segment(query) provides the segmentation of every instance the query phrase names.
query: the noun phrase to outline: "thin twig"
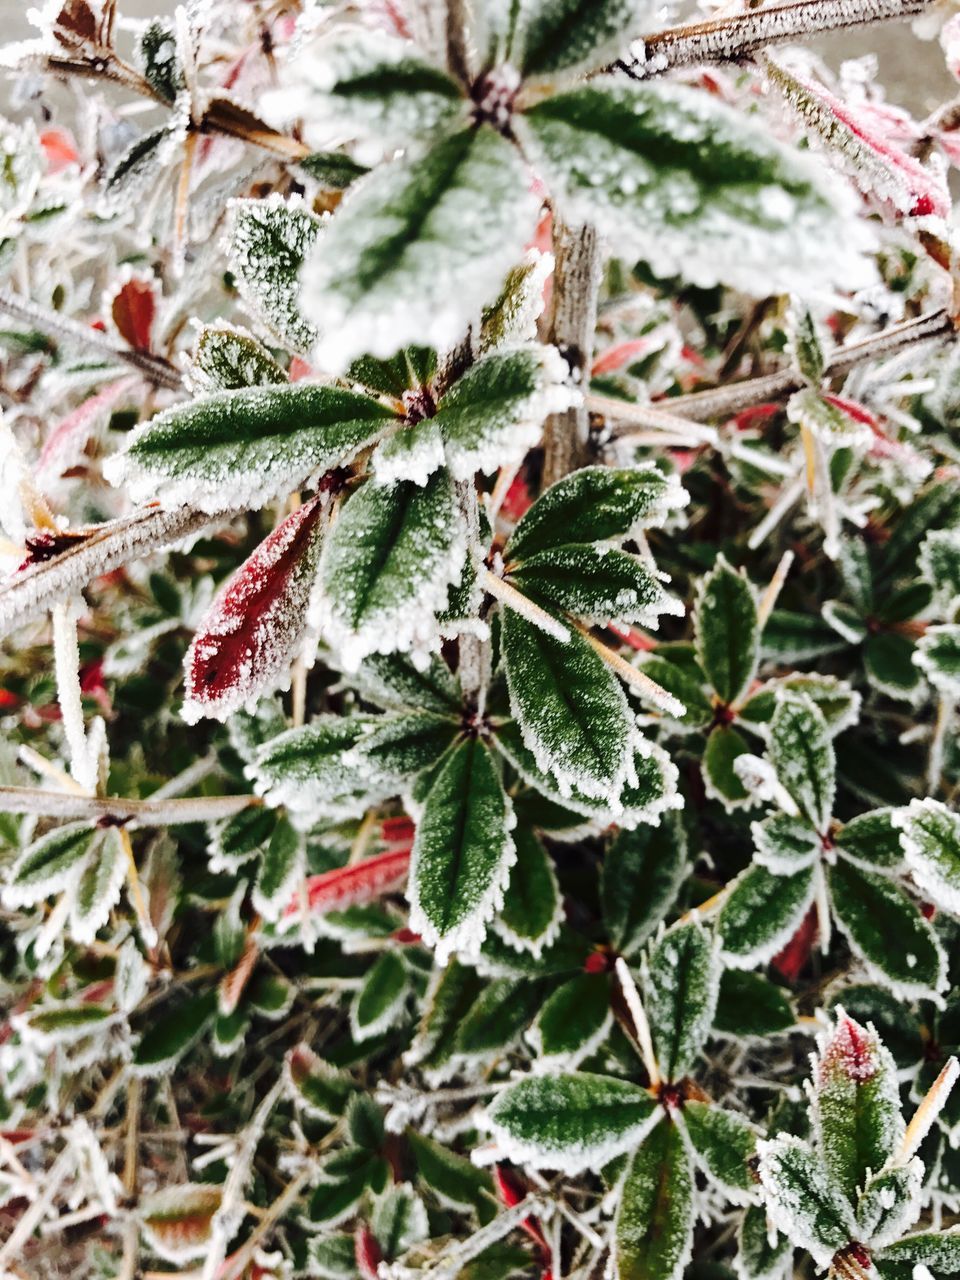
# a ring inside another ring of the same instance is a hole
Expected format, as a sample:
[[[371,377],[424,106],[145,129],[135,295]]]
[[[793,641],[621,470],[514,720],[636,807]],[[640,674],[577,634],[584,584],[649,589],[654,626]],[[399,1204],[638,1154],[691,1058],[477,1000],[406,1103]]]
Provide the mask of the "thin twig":
[[[250,795],[204,796],[179,799],[128,799],[120,797],[97,797],[80,794],[69,794],[45,789],[3,785],[0,789],[0,812],[33,814],[37,816],[96,821],[104,818],[146,826],[176,825],[186,823],[213,821],[229,817],[249,807],[261,806],[263,802],[260,797]]]

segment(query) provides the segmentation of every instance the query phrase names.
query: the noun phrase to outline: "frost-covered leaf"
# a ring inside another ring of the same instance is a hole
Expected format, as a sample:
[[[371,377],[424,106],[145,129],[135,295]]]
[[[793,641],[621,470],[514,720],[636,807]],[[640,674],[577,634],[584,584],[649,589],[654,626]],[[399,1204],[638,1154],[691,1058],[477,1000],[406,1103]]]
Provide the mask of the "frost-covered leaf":
[[[504,897],[504,903],[493,925],[511,946],[538,955],[556,936],[563,914],[563,905],[551,857],[535,832],[524,823],[519,823],[513,834],[516,856]]]
[[[177,51],[175,28],[159,18],[154,18],[140,34],[137,44],[137,60],[145,78],[158,95],[172,105],[183,87],[183,71]]]
[[[722,704],[729,705],[737,701],[745,691],[754,677],[758,659],[759,629],[756,598],[753,588],[743,573],[733,570],[722,555],[717,557],[715,568],[701,581],[694,613],[696,652],[701,668]]]
[[[819,1266],[826,1267],[837,1250],[856,1237],[856,1226],[852,1208],[832,1181],[826,1169],[809,1145],[795,1136],[783,1134],[771,1140],[758,1143],[760,1180],[766,1195],[766,1209],[774,1223],[792,1243],[807,1249]]]
[[[940,530],[931,530],[924,538],[919,551],[919,570],[933,589],[935,606],[943,617],[953,617],[960,602],[960,529],[951,528]]]
[[[760,822],[754,822],[751,827],[755,850],[755,861],[775,874],[788,875],[812,865],[823,849],[820,838],[807,821],[781,813],[776,813]]]
[[[76,876],[87,857],[102,838],[102,833],[92,828],[86,823],[76,823],[55,828],[28,845],[10,867],[2,894],[4,903],[11,908],[27,907],[63,890]]]
[[[214,827],[208,847],[212,870],[234,873],[254,856],[269,841],[277,821],[277,815],[273,810],[262,807],[251,806]]]
[[[880,808],[861,815],[842,825],[833,836],[833,842],[842,855],[868,870],[895,872],[901,869],[903,862],[903,853],[900,842],[900,811],[888,808]]]
[[[794,934],[813,899],[815,885],[813,868],[802,870],[791,876],[774,875],[761,864],[747,868],[732,884],[717,919],[717,930],[723,942],[723,955],[727,964],[735,968],[748,968],[771,959]]]
[[[460,723],[452,717],[412,712],[384,717],[375,724],[345,760],[358,769],[358,783],[365,781],[377,789],[403,791],[419,775],[433,767],[458,735]]]
[[[173,124],[165,124],[140,136],[112,163],[102,179],[102,203],[107,214],[130,207],[154,183],[162,179],[165,168],[172,160],[185,136],[180,118]]]
[[[922,800],[912,800],[908,808],[897,812],[894,821],[900,833],[900,841],[907,864],[920,889],[942,908],[955,915],[960,914],[960,817],[943,803],[929,797]]]
[[[955,697],[960,691],[960,626],[953,624],[928,627],[924,635],[919,639],[913,658],[932,685],[944,695]]]
[[[625,49],[630,39],[654,18],[652,7],[632,0],[537,0],[534,4],[520,7],[521,17],[508,53],[525,77],[553,77],[558,73],[590,70],[614,61]]]
[[[369,167],[359,163],[342,152],[332,151],[319,151],[310,154],[297,162],[299,168],[305,172],[318,183],[321,188],[328,191],[343,191],[354,181],[369,171]]]
[[[458,682],[441,657],[431,656],[427,662],[414,664],[408,654],[369,654],[354,678],[355,683],[365,697],[385,710],[400,711],[415,707],[425,712],[460,715],[462,702]]]
[[[368,972],[351,1005],[350,1012],[351,1029],[355,1042],[370,1039],[381,1034],[399,1020],[404,1010],[408,988],[408,975],[400,955],[395,951],[388,950],[383,952]]]
[[[915,647],[913,642],[908,636],[892,631],[882,631],[869,636],[864,646],[863,657],[864,672],[872,688],[892,698],[912,702],[922,693],[922,683],[919,667],[914,663]]]
[[[960,1231],[955,1228],[940,1232],[930,1231],[906,1236],[883,1249],[880,1257],[883,1262],[905,1262],[913,1265],[915,1276],[917,1267],[923,1267],[945,1276],[956,1274],[960,1265]]]
[[[426,1206],[407,1183],[391,1186],[375,1203],[370,1221],[371,1229],[385,1259],[389,1262],[399,1257],[414,1245],[427,1238],[430,1234]]]
[[[678,1125],[667,1117],[647,1135],[632,1157],[622,1189],[615,1224],[615,1263],[617,1280],[678,1280],[690,1258],[695,1217],[694,1182],[687,1149]]]
[[[286,818],[280,818],[276,824],[261,857],[260,865],[252,897],[257,911],[268,920],[277,919],[293,893],[296,883],[304,875],[305,855],[303,838]]]
[[[367,396],[337,387],[302,383],[287,386],[238,389],[176,405],[137,427],[128,437],[123,450],[106,461],[105,472],[113,484],[122,485],[135,500],[159,501],[171,508],[187,503],[213,513],[243,506],[254,507],[304,484],[310,478],[349,461],[359,449],[373,442],[394,416],[392,411]]]
[[[190,724],[206,716],[222,720],[239,707],[288,682],[291,665],[306,645],[305,615],[318,564],[322,540],[324,507],[319,496],[305,503],[286,518],[250,556],[219,593],[199,626],[184,661],[185,697],[181,715]]]
[[[689,1136],[698,1160],[710,1178],[719,1182],[731,1198],[741,1201],[754,1191],[756,1185],[748,1162],[755,1156],[758,1131],[743,1115],[718,1106],[694,1100],[687,1100],[682,1111],[683,1124]]]
[[[217,991],[209,991],[201,995],[191,997],[155,1017],[141,1036],[133,1055],[133,1069],[138,1074],[151,1077],[167,1074],[178,1059],[191,1048],[214,1018],[217,1008]]]
[[[838,405],[812,388],[804,388],[790,397],[786,407],[787,416],[790,421],[803,428],[832,448],[843,446],[862,447],[870,438],[870,428],[841,409]]]
[[[892,1243],[913,1226],[920,1213],[924,1170],[922,1162],[916,1157],[902,1165],[894,1165],[875,1174],[868,1180],[857,1202],[857,1221],[861,1239],[868,1239],[874,1248]]]
[[[779,782],[819,833],[825,833],[832,814],[835,790],[835,754],[823,714],[803,695],[786,693],[781,696],[771,721],[768,751]]]
[[[718,994],[721,969],[717,945],[697,919],[672,926],[648,951],[644,964],[645,1003],[661,1073],[668,1082],[677,1081],[690,1071],[700,1052],[712,1026]]]
[[[110,912],[118,902],[127,869],[127,863],[119,832],[116,828],[108,830],[104,838],[88,857],[72,895],[70,922],[70,933],[76,942],[89,944],[94,940],[98,931],[107,922]]]
[[[657,826],[640,826],[632,831],[620,831],[604,857],[601,881],[601,897],[604,919],[612,944],[620,954],[629,957],[637,952],[663,920],[676,899],[688,868],[687,838],[682,823],[675,814],[670,814]]]
[[[729,968],[722,975],[713,1027],[713,1031],[738,1039],[775,1035],[791,1029],[796,1024],[796,1016],[785,991],[763,975]]]
[[[754,799],[746,788],[736,768],[736,762],[741,756],[750,755],[750,746],[742,734],[730,724],[718,724],[710,731],[701,762],[704,784],[707,795],[720,801],[729,812],[741,806],[754,804]]]
[[[407,1134],[419,1177],[443,1203],[458,1208],[475,1210],[482,1222],[487,1221],[494,1212],[493,1181],[488,1171],[480,1169],[445,1145],[411,1128]]]
[[[565,610],[591,625],[611,621],[657,628],[661,614],[682,614],[683,604],[665,591],[658,576],[642,558],[612,547],[582,543],[564,545],[536,552],[511,571],[509,580],[526,595],[549,608]]]
[[[540,1001],[540,992],[536,984],[526,979],[507,977],[491,981],[475,1000],[458,1025],[453,1045],[453,1062],[472,1061],[479,1062],[506,1053],[515,1045],[524,1029],[528,1027]]]
[[[138,1215],[144,1237],[150,1249],[167,1262],[183,1263],[205,1256],[209,1249],[214,1217],[220,1207],[223,1187],[207,1183],[183,1183],[167,1186],[142,1197],[139,1204]]]
[[[559,1075],[528,1076],[500,1092],[486,1112],[497,1143],[512,1161],[572,1174],[586,1168],[596,1168],[637,1145],[661,1113],[655,1101],[643,1087],[612,1077],[587,1073],[570,1073]]]
[[[500,297],[483,312],[479,342],[481,353],[514,343],[530,341],[536,337],[536,323],[544,309],[544,285],[554,265],[553,255],[533,248],[529,250],[523,262],[508,273]]]
[[[365,780],[359,780],[347,754],[376,723],[367,717],[344,717],[332,715],[318,716],[308,725],[290,730],[263,744],[255,751],[249,771],[258,791],[274,806],[286,805],[292,813],[317,821],[321,816],[333,816],[365,809],[369,794]]]
[[[854,1205],[870,1171],[877,1172],[892,1158],[904,1133],[896,1065],[873,1028],[864,1028],[838,1008],[836,1027],[822,1044],[814,1076],[814,1114],[822,1158],[832,1178]]]
[[[437,946],[444,956],[456,949],[475,950],[483,940],[488,922],[501,904],[515,854],[510,832],[515,820],[492,754],[486,744],[474,736],[454,748],[432,783],[417,827],[410,872],[411,927]]]
[[[455,488],[447,471],[437,471],[423,487],[406,480],[388,489],[369,482],[360,488],[343,507],[328,537],[321,566],[317,617],[325,638],[337,651],[344,669],[355,670],[368,654],[436,647],[436,632],[432,614],[445,604],[448,585],[457,582],[468,551]]]
[[[508,269],[520,258],[536,217],[536,202],[528,191],[522,162],[514,146],[487,126],[440,138],[423,158],[392,161],[353,185],[315,245],[303,271],[302,307],[322,332],[316,354],[322,367],[338,372],[363,353],[387,358],[406,345],[419,344],[444,349],[470,325],[483,306],[494,298]]]
[[[308,352],[316,340],[317,330],[303,316],[300,304],[300,271],[320,232],[321,220],[302,205],[285,201],[277,194],[265,200],[234,200],[230,205],[228,236],[230,259],[244,302],[251,313],[286,345],[299,352]]]
[[[787,316],[789,345],[791,353],[798,369],[810,385],[819,386],[822,380],[825,368],[824,338],[809,308],[800,303],[798,299],[793,299]]]
[[[860,694],[846,681],[831,675],[810,673],[792,675],[765,681],[762,687],[748,697],[738,711],[738,719],[761,732],[765,731],[776,708],[778,694],[782,690],[790,690],[806,696],[822,713],[832,736],[857,723],[861,702]]]
[[[888,877],[871,873],[854,866],[849,860],[841,859],[829,869],[828,880],[833,913],[852,949],[865,963],[872,976],[904,995],[923,997],[941,990],[945,980],[945,957],[934,930],[903,890]],[[891,946],[891,939],[896,939],[896,946]]]
[[[792,1261],[793,1245],[789,1238],[779,1233],[768,1221],[766,1209],[760,1206],[750,1205],[745,1212],[737,1232],[738,1252],[735,1262],[737,1273],[743,1280],[785,1280],[792,1272]]]
[[[571,631],[566,643],[551,637],[512,609],[501,612],[502,661],[505,668],[512,710],[520,727],[525,745],[533,754],[539,768],[553,775],[562,795],[568,796],[573,788],[614,805],[618,804],[628,775],[633,734],[632,719],[625,695],[615,676],[580,635]]]
[[[672,512],[686,505],[688,498],[675,479],[650,466],[620,469],[594,466],[578,469],[545,490],[519,521],[505,546],[504,557],[508,564],[528,558],[538,552],[572,543],[623,542],[639,530],[661,525]]]
[[[296,1103],[310,1115],[333,1122],[342,1116],[355,1087],[348,1076],[338,1071],[303,1043],[288,1052],[285,1059],[285,1079],[287,1091]]]
[[[758,125],[705,93],[675,84],[633,85],[609,79],[594,79],[589,86],[554,95],[528,109],[515,124],[526,151],[550,189],[563,216],[571,223],[592,222],[617,245],[618,253],[648,260],[659,277],[678,275],[703,288],[723,283],[763,296],[780,289],[808,292],[814,283],[864,282],[870,278],[860,255],[868,240],[852,216],[853,204],[813,159],[785,148]]]
[[[581,973],[559,986],[546,1000],[528,1034],[528,1039],[537,1048],[542,1060],[551,1061],[567,1070],[574,1069],[599,1048],[609,1031],[612,1021],[610,1005],[610,977],[604,973]]]
[[[410,41],[357,25],[342,25],[308,44],[290,66],[290,82],[270,95],[268,113],[277,122],[303,118],[310,145],[327,145],[331,138],[372,141],[384,148],[400,147],[414,138],[427,138],[467,117],[466,104],[461,87],[439,68],[424,59]]]
[[[194,347],[189,377],[191,386],[201,393],[255,386],[283,385],[287,380],[287,376],[263,345],[251,334],[235,326],[219,324],[204,326],[198,333]]]

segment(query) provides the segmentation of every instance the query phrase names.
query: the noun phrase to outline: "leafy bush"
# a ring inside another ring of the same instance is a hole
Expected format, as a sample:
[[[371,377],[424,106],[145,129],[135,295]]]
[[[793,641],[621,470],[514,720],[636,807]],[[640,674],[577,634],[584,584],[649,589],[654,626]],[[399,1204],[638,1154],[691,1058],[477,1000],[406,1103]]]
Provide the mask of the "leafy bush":
[[[959,158],[956,102],[922,122],[884,101],[870,57],[832,71],[793,40],[857,23],[912,17],[958,75],[958,19],[924,0],[802,0],[676,26],[637,0],[369,0],[364,4],[195,1],[143,23],[117,13],[113,0],[60,0],[31,15],[38,35],[2,52],[11,92],[0,170],[0,460],[4,474],[0,792],[0,1276],[539,1280],[769,1280],[827,1270],[839,1280],[936,1280],[960,1273],[960,928],[960,459],[954,232],[946,167]]]

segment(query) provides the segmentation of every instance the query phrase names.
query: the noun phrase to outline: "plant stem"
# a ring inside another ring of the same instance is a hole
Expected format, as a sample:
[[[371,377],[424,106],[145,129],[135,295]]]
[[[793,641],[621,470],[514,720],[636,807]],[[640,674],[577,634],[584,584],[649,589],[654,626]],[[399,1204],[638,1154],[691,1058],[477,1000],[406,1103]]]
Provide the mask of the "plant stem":
[[[247,808],[261,806],[263,802],[259,797],[251,795],[205,796],[161,800],[102,797],[17,786],[2,786],[0,790],[0,812],[32,814],[38,816],[97,821],[104,818],[133,822],[142,826],[177,825],[183,823],[211,821],[229,817]]]
[[[446,42],[447,62],[450,72],[465,86],[469,86],[471,79],[469,62],[468,25],[467,7],[464,0],[447,0],[446,13]]]
[[[554,244],[555,262],[549,341],[558,348],[570,367],[572,381],[579,384],[587,383],[592,357],[601,264],[597,232],[592,226],[567,227],[554,214]],[[548,487],[586,462],[588,457],[589,415],[586,402],[548,416],[544,426],[543,488]]]
[[[808,35],[912,16],[932,6],[933,0],[796,0],[792,3],[736,13],[703,22],[668,29],[637,41],[635,47],[641,50],[638,56],[616,65],[635,79],[658,75],[673,68],[705,62],[742,61],[763,47],[795,40]]]
[[[42,307],[28,299],[18,297],[5,288],[0,288],[0,311],[35,327],[44,333],[68,342],[93,348],[113,359],[129,364],[154,383],[175,390],[182,389],[182,378],[178,371],[165,360],[149,353],[118,347],[97,330]]]

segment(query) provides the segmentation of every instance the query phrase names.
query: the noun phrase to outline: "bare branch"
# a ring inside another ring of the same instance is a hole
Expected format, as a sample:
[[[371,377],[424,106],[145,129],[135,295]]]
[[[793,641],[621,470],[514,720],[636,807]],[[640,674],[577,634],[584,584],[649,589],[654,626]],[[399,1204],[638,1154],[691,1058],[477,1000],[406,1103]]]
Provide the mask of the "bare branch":
[[[263,802],[259,797],[251,795],[207,796],[172,799],[128,799],[120,797],[98,797],[31,787],[3,786],[0,790],[0,812],[25,814],[69,820],[84,820],[97,821],[103,818],[145,826],[160,826],[212,821],[229,817],[248,808],[262,806]]]
[[[667,29],[635,42],[636,57],[617,64],[617,68],[636,78],[646,78],[678,67],[718,61],[742,61],[762,48],[819,33],[909,17],[930,8],[934,0],[798,0],[794,3],[750,10],[699,23]]]

